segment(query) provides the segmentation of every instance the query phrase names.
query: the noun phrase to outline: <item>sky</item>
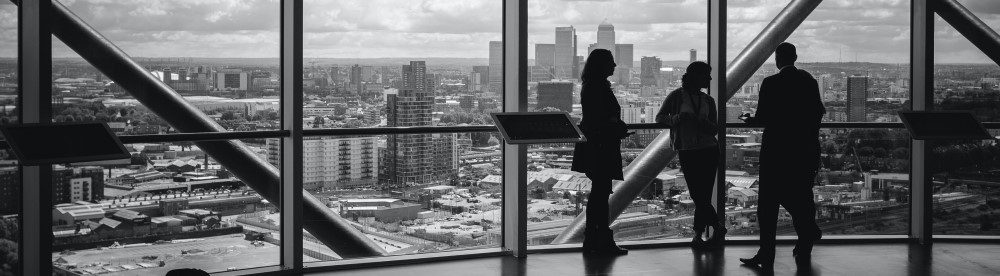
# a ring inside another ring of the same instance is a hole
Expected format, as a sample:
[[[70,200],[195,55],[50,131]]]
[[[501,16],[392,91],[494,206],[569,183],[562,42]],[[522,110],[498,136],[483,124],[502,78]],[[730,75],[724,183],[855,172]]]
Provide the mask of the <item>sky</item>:
[[[488,58],[488,41],[501,39],[502,19],[501,0],[305,0],[305,57],[310,58],[447,57]],[[61,0],[63,4],[133,57],[278,57],[279,0]],[[597,25],[606,20],[615,26],[617,43],[634,44],[635,59],[645,56],[657,56],[664,60],[688,60],[688,49],[698,49],[698,59],[705,60],[707,45],[707,0],[529,0],[529,57],[534,58],[534,43],[554,43],[554,28],[562,26],[575,26],[578,37],[578,55],[584,55],[588,44],[596,42]],[[788,40],[798,46],[801,61],[812,62],[861,61],[892,63],[908,63],[909,20],[910,0],[824,0]],[[729,0],[727,50],[732,59],[790,0]],[[936,60],[949,63],[984,63],[990,60],[940,19],[936,24]],[[17,9],[8,1],[0,1],[0,57],[16,57]],[[1000,29],[1000,0],[959,0],[994,29]],[[75,57],[75,53],[54,39],[53,56],[58,57]]]

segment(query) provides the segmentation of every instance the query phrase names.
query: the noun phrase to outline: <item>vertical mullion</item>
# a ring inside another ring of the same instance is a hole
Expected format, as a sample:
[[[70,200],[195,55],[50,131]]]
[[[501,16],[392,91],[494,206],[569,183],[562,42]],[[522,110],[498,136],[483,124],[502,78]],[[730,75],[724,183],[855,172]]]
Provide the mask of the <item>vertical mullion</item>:
[[[51,121],[51,32],[48,18],[51,8],[51,2],[46,0],[20,1],[18,33],[19,37],[18,51],[19,63],[19,117],[21,123],[47,123]],[[20,243],[20,257],[23,275],[52,275],[51,248],[52,241],[51,220],[52,197],[51,192],[51,165],[21,166],[21,185],[22,201],[20,221],[22,239]]]
[[[725,203],[726,199],[725,178],[725,160],[726,148],[724,143],[726,134],[726,109],[727,95],[726,72],[727,68],[726,57],[726,46],[727,0],[710,0],[708,10],[708,24],[709,30],[708,47],[709,51],[708,62],[712,69],[711,73],[712,79],[709,90],[711,96],[716,99],[719,120],[717,136],[720,141],[719,146],[719,153],[717,163],[717,178],[712,203],[715,207],[721,221],[725,225]]]
[[[302,53],[303,31],[302,19],[303,11],[303,0],[287,0],[281,2],[281,44],[280,48],[281,99],[282,129],[290,132],[289,136],[283,137],[281,144],[281,203],[281,266],[283,270],[301,270],[303,266],[302,231],[302,149],[303,145],[302,106],[303,101],[302,88],[303,57]]]
[[[528,69],[527,58],[527,0],[504,0],[503,5],[503,82],[502,103],[504,112],[527,112],[527,75]],[[503,225],[502,248],[516,257],[525,257],[527,252],[527,189],[526,185],[527,145],[519,145],[503,144]]]
[[[911,109],[915,111],[933,110],[933,40],[934,24],[933,1],[917,0],[911,0],[911,42],[910,48],[911,78]],[[928,156],[930,152],[930,145],[924,140],[911,140],[911,195],[910,238],[916,240],[923,245],[931,243],[933,219],[932,215],[932,180],[930,172],[926,166]]]

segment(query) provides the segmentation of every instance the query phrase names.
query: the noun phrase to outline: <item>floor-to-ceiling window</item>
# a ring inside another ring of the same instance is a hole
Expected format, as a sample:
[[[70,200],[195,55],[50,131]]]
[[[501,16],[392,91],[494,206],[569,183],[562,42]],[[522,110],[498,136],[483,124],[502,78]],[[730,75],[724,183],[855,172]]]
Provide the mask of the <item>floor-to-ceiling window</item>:
[[[19,177],[20,173],[17,164],[12,152],[3,148],[0,166],[0,275],[17,275],[21,274],[19,250],[20,236],[21,229],[18,217],[21,212],[21,193]],[[17,49],[19,40],[18,33],[19,14],[17,6],[8,2],[0,3],[0,46],[0,70],[0,124],[18,123],[18,111],[19,79],[18,74],[19,62]]]
[[[1000,150],[994,140],[943,140],[930,142],[932,151],[928,153],[927,166],[933,180],[933,233],[939,235],[1000,235],[1000,211],[1000,202],[997,197],[997,188],[1000,183]],[[1000,68],[981,50],[975,46],[953,26],[939,16],[935,16],[934,47],[934,81],[933,110],[956,110],[972,112],[977,119],[983,122],[999,122],[1000,87]],[[957,1],[994,31],[1000,29],[1000,17],[995,12],[996,3],[985,1],[963,1]],[[989,132],[995,136],[1000,135],[1000,130],[990,127]]]

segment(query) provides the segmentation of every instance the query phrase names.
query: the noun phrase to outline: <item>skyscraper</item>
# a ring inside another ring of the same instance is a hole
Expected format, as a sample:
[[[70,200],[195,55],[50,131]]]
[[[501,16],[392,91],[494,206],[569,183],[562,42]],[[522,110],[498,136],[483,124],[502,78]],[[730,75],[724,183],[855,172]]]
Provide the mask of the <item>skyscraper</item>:
[[[692,63],[696,61],[697,59],[697,53],[696,49],[690,49],[690,56],[689,63]]]
[[[662,63],[660,59],[654,56],[655,57],[642,57],[640,61],[641,62],[640,85],[643,86],[657,86],[657,77],[659,73]]]
[[[554,55],[556,78],[561,79],[574,79],[577,74],[576,70],[577,64],[577,55],[576,51],[577,47],[575,28],[571,26],[567,27],[556,27],[556,34]]]
[[[634,44],[616,44],[615,46],[614,53],[615,61],[618,67],[633,68],[634,66],[634,60],[633,52]]]
[[[502,89],[503,63],[503,45],[502,41],[489,41],[489,68],[488,91],[492,93],[500,93]]]
[[[615,50],[615,35],[614,26],[609,23],[605,20],[598,26],[597,39],[597,48],[608,50],[614,54]]]
[[[555,52],[555,44],[535,44],[535,65],[537,66],[550,67],[555,66],[555,62],[554,58]]]
[[[866,121],[866,104],[868,81],[868,76],[849,76],[847,79],[847,111],[848,121],[857,122]]]
[[[537,101],[536,110],[541,110],[547,107],[555,108],[561,111],[572,112],[573,94],[573,83],[568,81],[554,81],[552,82],[539,82],[537,89]]]

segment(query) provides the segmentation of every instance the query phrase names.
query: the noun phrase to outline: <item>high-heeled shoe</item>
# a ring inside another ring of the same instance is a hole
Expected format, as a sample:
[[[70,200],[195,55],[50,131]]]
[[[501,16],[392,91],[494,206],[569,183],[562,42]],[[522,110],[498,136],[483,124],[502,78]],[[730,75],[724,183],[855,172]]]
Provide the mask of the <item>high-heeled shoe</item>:
[[[810,234],[801,236],[800,236],[796,243],[796,245],[793,249],[793,258],[794,256],[798,262],[800,258],[801,259],[807,260],[811,258],[811,253],[815,242],[822,238],[822,233],[820,232]]]
[[[763,257],[760,253],[751,258],[741,258],[739,259],[744,265],[762,269],[765,270],[769,270],[773,269],[774,265],[774,259],[773,255],[769,257]]]
[[[696,233],[692,240],[690,244],[691,247],[695,249],[701,249],[705,247],[706,243],[706,241],[701,237],[703,237],[703,233],[697,233],[696,231]]]

